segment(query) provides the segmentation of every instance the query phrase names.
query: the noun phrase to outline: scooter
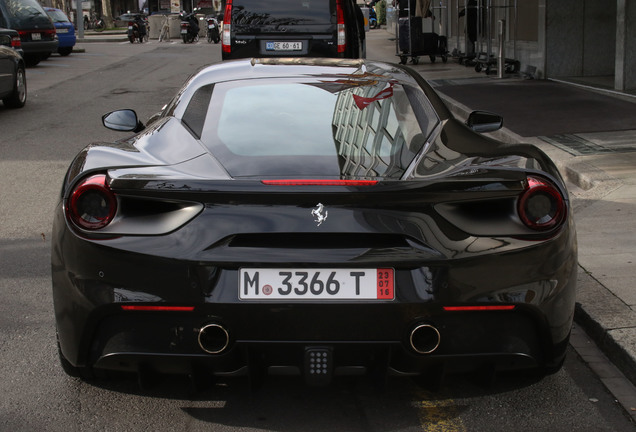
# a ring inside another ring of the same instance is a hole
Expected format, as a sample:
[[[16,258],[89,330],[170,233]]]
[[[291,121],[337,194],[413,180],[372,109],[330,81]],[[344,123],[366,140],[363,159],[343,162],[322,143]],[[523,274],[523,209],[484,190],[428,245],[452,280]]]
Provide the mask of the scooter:
[[[216,45],[220,40],[219,25],[217,19],[211,16],[206,17],[207,27],[207,39],[208,43],[214,42]]]
[[[199,41],[199,26],[196,18],[194,13],[189,14],[182,12],[180,16],[181,20],[180,27],[181,31],[180,31],[182,39],[184,43],[191,43]]]
[[[143,19],[139,18],[128,22],[128,29],[127,33],[129,41],[133,44],[137,39],[142,44],[147,37],[147,32],[146,25]]]
[[[379,27],[378,25],[376,11],[375,13],[375,9],[373,6],[369,6],[369,25],[370,29],[375,29]]]

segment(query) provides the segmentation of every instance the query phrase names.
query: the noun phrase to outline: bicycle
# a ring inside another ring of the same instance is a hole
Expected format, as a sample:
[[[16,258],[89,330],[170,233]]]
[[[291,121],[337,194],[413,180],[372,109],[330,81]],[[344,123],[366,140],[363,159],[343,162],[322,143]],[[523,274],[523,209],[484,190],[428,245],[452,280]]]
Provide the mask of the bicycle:
[[[169,17],[170,16],[166,15],[162,26],[160,32],[159,38],[159,42],[166,41],[170,42],[170,34]]]

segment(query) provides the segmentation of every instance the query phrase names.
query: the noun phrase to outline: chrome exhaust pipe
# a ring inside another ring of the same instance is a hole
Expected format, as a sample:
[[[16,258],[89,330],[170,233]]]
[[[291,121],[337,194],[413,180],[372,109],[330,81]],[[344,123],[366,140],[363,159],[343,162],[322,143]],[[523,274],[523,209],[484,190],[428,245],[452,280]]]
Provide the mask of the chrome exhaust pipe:
[[[440,344],[441,336],[438,330],[434,326],[427,324],[419,324],[411,331],[409,339],[410,345],[413,350],[420,354],[429,354],[436,350]]]
[[[210,354],[218,354],[224,351],[229,346],[229,334],[227,330],[219,324],[213,323],[206,325],[199,330],[198,339],[198,343],[202,350]]]

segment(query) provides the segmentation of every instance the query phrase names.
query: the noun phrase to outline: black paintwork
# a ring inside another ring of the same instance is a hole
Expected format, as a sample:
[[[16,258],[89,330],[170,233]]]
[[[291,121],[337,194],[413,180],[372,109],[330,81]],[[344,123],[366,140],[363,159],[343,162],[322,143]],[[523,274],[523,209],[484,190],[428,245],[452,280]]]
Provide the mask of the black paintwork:
[[[562,363],[573,317],[576,274],[576,237],[566,190],[555,166],[539,149],[529,145],[506,145],[476,134],[453,118],[431,88],[419,76],[400,66],[358,61],[338,66],[332,61],[308,60],[306,65],[245,60],[209,67],[190,79],[162,115],[143,132],[122,142],[90,145],[79,154],[69,168],[54,219],[52,259],[53,294],[61,354],[68,369],[85,373],[93,367],[134,371],[143,365],[158,371],[187,373],[200,365],[218,376],[265,368],[271,372],[305,373],[303,352],[310,347],[326,348],[334,360],[334,375],[376,371],[416,376],[442,364],[451,372],[492,365],[500,369],[536,367],[552,370]],[[441,121],[413,170],[401,180],[381,180],[376,186],[271,186],[250,178],[232,179],[216,160],[181,123],[184,106],[197,88],[214,81],[272,76],[312,74],[351,74],[364,69],[422,86]],[[238,298],[238,269],[242,267],[299,268],[395,268],[395,300],[270,302],[242,301]],[[120,224],[133,223],[139,212],[153,213],[153,202],[172,202],[161,212],[171,219],[174,203],[199,207],[195,215],[176,229],[151,235],[85,232],[70,224],[63,209],[73,185],[92,172],[108,173],[111,188],[119,195],[124,215]],[[565,197],[568,213],[564,224],[541,235],[522,225],[515,213],[516,203],[528,174],[538,175],[554,183]],[[210,322],[225,326],[229,334],[229,349],[218,354],[206,354],[197,343],[197,331]],[[409,331],[421,323],[435,325],[441,336],[440,346],[431,354],[419,354],[409,347]],[[126,304],[195,306],[192,312],[127,312],[119,307]],[[516,305],[515,311],[446,312],[443,305]],[[320,202],[329,210],[329,218],[317,227],[310,212]]]

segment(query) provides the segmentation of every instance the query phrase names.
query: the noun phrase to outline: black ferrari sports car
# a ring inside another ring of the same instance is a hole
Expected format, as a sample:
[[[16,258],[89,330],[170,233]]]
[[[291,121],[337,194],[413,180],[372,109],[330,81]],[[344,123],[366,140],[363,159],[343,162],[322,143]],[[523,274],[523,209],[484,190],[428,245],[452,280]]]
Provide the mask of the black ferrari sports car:
[[[144,126],[133,110],[119,110],[103,116],[104,126],[135,134],[119,142],[89,144],[70,164],[55,213],[52,246],[52,284],[60,359],[66,373],[87,378],[102,370],[222,376],[281,374],[302,376],[308,384],[324,384],[341,375],[427,376],[478,369],[558,371],[564,359],[574,313],[577,260],[576,237],[567,190],[554,164],[535,146],[505,144],[479,134],[501,128],[502,117],[488,112],[473,112],[465,123],[455,119],[433,89],[410,68],[376,61],[290,58],[238,60],[206,67],[191,77],[172,100]]]

